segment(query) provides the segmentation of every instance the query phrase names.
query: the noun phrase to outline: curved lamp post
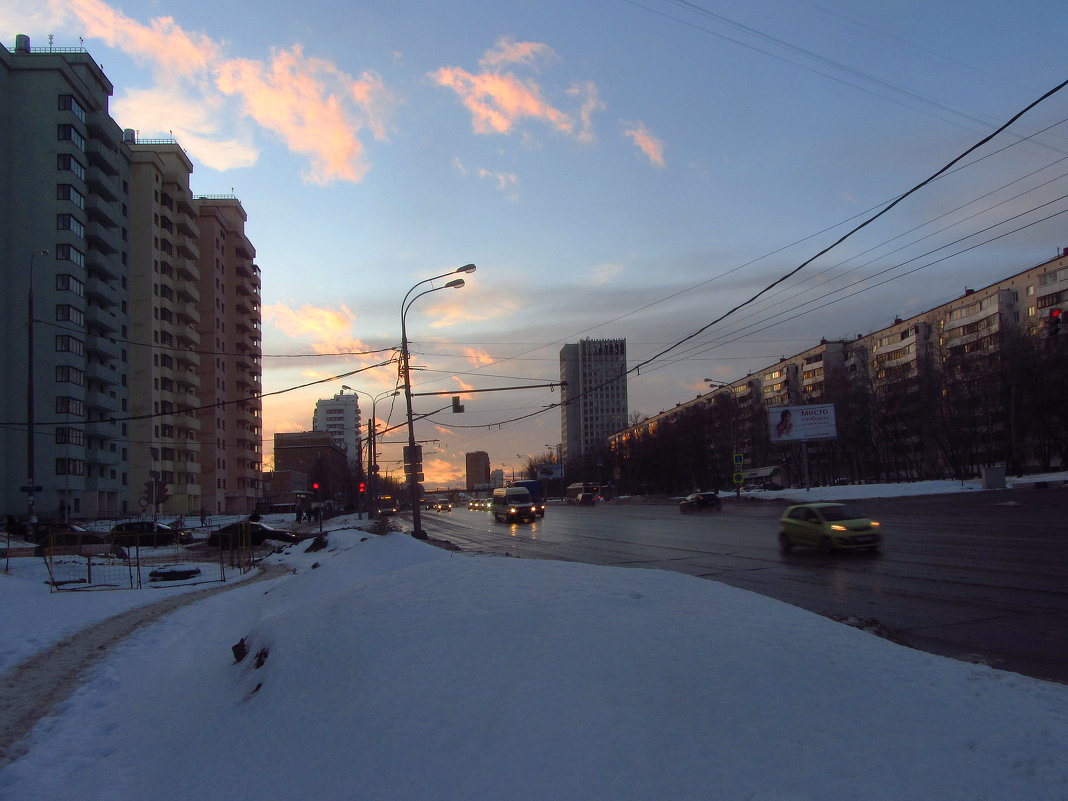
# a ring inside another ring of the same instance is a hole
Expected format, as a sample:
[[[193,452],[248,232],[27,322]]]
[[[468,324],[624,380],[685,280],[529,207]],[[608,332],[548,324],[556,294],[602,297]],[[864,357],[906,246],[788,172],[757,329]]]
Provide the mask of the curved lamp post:
[[[377,490],[376,471],[377,464],[376,441],[376,405],[378,400],[384,397],[400,395],[399,390],[388,390],[374,396],[364,391],[354,389],[344,384],[341,389],[350,391],[356,394],[366,395],[371,401],[371,415],[368,421],[368,450],[367,467],[368,488],[367,493],[369,500],[368,519],[372,520],[377,518],[376,494]]]
[[[420,507],[418,493],[419,477],[422,466],[422,459],[415,439],[410,372],[410,361],[406,325],[406,315],[412,304],[419,298],[427,294],[444,289],[460,289],[466,284],[462,277],[451,280],[442,286],[425,290],[413,296],[411,295],[419,286],[435,280],[459,273],[469,274],[476,270],[475,264],[468,264],[452,271],[419,281],[408,290],[401,304],[401,323],[402,333],[401,352],[404,389],[406,404],[408,436],[408,446],[405,450],[405,468],[408,478],[413,527],[412,536],[418,539],[426,539],[427,536],[421,527]]]

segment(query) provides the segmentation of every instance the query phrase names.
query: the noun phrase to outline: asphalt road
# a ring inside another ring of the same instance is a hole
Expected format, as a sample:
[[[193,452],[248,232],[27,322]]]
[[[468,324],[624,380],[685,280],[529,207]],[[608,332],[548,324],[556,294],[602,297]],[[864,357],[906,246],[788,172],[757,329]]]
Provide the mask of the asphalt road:
[[[458,507],[450,513],[424,512],[422,522],[431,537],[448,540],[465,551],[620,566],[667,569],[722,582],[780,600],[814,612],[863,626],[911,647],[1068,684],[1068,489],[1056,488],[849,501],[882,523],[884,546],[880,554],[851,553],[826,556],[803,548],[782,555],[776,545],[777,520],[786,503],[728,500],[722,512],[681,516],[675,507],[610,503],[594,507],[550,506],[545,518],[533,524],[494,523],[490,514]]]

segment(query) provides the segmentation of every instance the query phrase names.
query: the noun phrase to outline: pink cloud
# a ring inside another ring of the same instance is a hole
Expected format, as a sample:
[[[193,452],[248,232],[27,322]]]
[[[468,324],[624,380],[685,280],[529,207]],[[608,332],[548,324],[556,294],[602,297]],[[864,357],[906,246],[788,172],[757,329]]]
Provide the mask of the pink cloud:
[[[118,48],[138,59],[156,62],[165,71],[171,74],[192,75],[207,71],[211,63],[220,57],[219,47],[206,35],[185,33],[170,17],[158,17],[146,26],[124,15],[98,0],[71,0],[65,7],[83,23],[86,37],[100,38],[111,47]]]
[[[515,42],[509,37],[502,37],[497,42],[495,48],[486,52],[479,62],[483,67],[494,67],[504,64],[525,64],[533,67],[540,57],[555,58],[557,54],[547,45],[542,43],[526,42]]]
[[[220,64],[216,85],[223,94],[240,96],[244,112],[260,125],[277,133],[290,149],[311,157],[311,170],[305,176],[315,183],[326,183],[336,179],[359,182],[369,169],[363,158],[363,145],[353,133],[361,128],[361,120],[346,104],[345,99],[373,106],[373,101],[381,92],[381,82],[374,76],[366,75],[358,81],[344,74],[327,61],[306,57],[299,45],[290,49],[276,52],[269,63],[247,60],[231,60]],[[380,138],[384,131],[380,123],[373,129]]]
[[[144,102],[158,95],[173,96],[177,107],[186,109],[186,128],[166,121],[161,124],[175,134],[197,159],[205,152],[215,168],[247,166],[256,149],[223,130],[227,126],[241,131],[242,116],[275,134],[292,151],[306,156],[311,164],[304,177],[311,182],[360,181],[369,169],[361,133],[365,130],[378,141],[386,138],[387,120],[394,101],[379,76],[368,71],[354,78],[325,60],[306,57],[299,45],[273,52],[268,62],[227,58],[223,45],[204,34],[186,32],[169,17],[159,17],[144,25],[98,0],[72,0],[61,9],[74,15],[90,37],[94,37],[152,67],[157,87],[143,91],[137,102],[126,103],[125,110],[136,114],[151,110],[153,104]],[[159,131],[160,120],[134,118],[125,122],[132,127]],[[201,115],[191,110],[198,106],[205,110]]]
[[[632,140],[638,148],[655,166],[664,167],[665,161],[663,153],[664,145],[662,141],[651,133],[642,122],[628,125],[624,131],[624,135]]]
[[[568,90],[569,95],[580,100],[579,120],[552,105],[543,98],[541,88],[536,82],[519,78],[514,73],[500,70],[503,65],[516,64],[531,65],[538,57],[555,54],[547,45],[529,42],[515,43],[508,39],[498,40],[496,48],[487,52],[480,61],[483,71],[476,74],[459,67],[443,67],[431,74],[431,78],[440,85],[453,90],[471,114],[474,132],[481,134],[509,134],[522,120],[531,119],[542,122],[558,132],[586,141],[592,140],[591,114],[594,110],[603,107],[596,95],[596,86],[591,82]]]

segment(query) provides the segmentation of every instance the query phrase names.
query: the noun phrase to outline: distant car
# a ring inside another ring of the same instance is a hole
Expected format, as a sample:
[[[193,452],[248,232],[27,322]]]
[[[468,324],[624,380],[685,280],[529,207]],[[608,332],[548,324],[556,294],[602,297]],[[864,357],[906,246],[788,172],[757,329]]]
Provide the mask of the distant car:
[[[785,552],[798,545],[815,547],[826,553],[838,550],[877,550],[881,547],[882,537],[879,523],[862,514],[850,506],[840,503],[809,503],[787,507],[780,519],[780,531],[778,537],[781,550]]]
[[[579,493],[576,498],[576,503],[581,506],[592,506],[596,504],[596,495],[593,493]]]
[[[114,526],[110,532],[116,544],[122,546],[163,546],[178,543],[183,544],[191,541],[192,537],[189,532],[181,529],[175,529],[165,524],[148,520],[122,522]]]
[[[221,528],[209,535],[207,542],[208,546],[231,547],[242,544],[246,535],[248,544],[257,546],[262,544],[267,540],[292,543],[300,540],[299,536],[293,532],[282,530],[261,522],[247,522],[237,521]]]
[[[452,511],[452,502],[445,500],[434,502],[433,510],[438,511]]]
[[[679,503],[679,509],[680,513],[685,514],[706,511],[719,511],[722,507],[722,502],[717,492],[697,492],[689,495]]]
[[[110,541],[109,534],[97,531],[92,531],[76,524],[53,522],[49,523],[38,523],[33,525],[31,535],[31,541],[52,546],[65,546],[87,544],[102,544]]]

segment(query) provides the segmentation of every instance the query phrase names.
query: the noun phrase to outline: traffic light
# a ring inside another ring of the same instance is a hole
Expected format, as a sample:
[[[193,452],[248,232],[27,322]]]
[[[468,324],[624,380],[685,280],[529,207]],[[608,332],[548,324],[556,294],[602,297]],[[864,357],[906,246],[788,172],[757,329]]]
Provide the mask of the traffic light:
[[[1062,315],[1061,309],[1057,308],[1051,308],[1048,313],[1047,324],[1047,336],[1055,336],[1059,334]]]
[[[358,492],[361,494],[365,493],[367,488],[365,482],[361,481],[358,485]]]

